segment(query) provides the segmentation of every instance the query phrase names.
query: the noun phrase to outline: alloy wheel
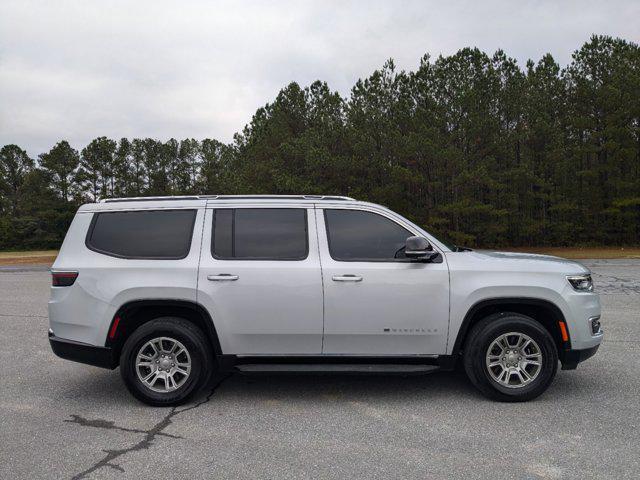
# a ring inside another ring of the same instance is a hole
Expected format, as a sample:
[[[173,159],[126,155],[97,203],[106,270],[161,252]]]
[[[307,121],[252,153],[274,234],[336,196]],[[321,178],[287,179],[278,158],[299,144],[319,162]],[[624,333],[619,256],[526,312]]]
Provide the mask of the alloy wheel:
[[[501,335],[492,342],[486,352],[486,365],[491,378],[501,386],[509,388],[521,388],[530,384],[537,378],[541,371],[543,359],[540,347],[533,339],[524,333],[516,332],[510,332]]]
[[[136,371],[139,379],[144,386],[155,392],[163,393],[177,390],[186,382],[190,375],[192,366],[191,357],[185,346],[177,340],[169,337],[157,337],[147,342],[140,348],[136,357]]]

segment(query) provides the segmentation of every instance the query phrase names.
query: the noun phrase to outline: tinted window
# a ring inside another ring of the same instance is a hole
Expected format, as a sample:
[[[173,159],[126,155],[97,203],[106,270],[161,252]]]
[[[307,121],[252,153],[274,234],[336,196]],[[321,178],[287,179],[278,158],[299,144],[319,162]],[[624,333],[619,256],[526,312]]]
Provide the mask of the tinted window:
[[[371,212],[352,210],[334,210],[326,209],[325,214],[330,253],[335,260],[354,261],[386,261],[405,258],[404,249],[406,239],[413,234],[396,223],[380,215]]]
[[[222,258],[229,258],[233,256],[233,239],[232,235],[233,217],[234,210],[230,209],[222,209],[214,211],[213,245],[215,250],[215,256]]]
[[[214,257],[224,259],[289,260],[298,260],[306,258],[308,249],[307,233],[306,210],[302,209],[218,209],[214,210],[212,252]]]
[[[189,253],[191,242],[196,210],[158,210],[151,211],[106,212],[95,214],[86,241],[88,248],[109,255],[126,258],[173,259],[185,258]]]

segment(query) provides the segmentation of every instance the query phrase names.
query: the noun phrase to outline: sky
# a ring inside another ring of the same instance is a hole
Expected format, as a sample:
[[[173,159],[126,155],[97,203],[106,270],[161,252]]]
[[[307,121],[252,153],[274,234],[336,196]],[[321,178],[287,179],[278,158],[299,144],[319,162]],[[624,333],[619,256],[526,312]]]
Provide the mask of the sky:
[[[537,60],[550,52],[562,66],[568,64],[573,53],[594,33],[611,35],[640,43],[640,1],[617,1],[490,1],[279,1],[95,1],[56,1],[0,0],[0,145],[17,143],[34,158],[64,138],[79,150],[96,136],[120,137],[185,138],[214,138],[227,142],[250,121],[256,109],[273,100],[280,89],[294,80],[304,87],[319,78],[346,97],[356,80],[369,75],[391,57],[399,69],[416,70],[422,55],[449,55],[469,45],[490,53],[500,48],[524,66],[527,59]]]

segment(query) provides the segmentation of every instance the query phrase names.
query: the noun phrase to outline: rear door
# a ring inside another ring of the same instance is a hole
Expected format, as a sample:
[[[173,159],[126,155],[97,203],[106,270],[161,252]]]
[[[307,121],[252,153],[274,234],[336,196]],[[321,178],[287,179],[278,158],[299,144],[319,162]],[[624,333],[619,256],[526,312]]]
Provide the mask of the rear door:
[[[419,263],[403,257],[406,237],[421,234],[411,230],[411,226],[383,211],[374,209],[336,206],[317,210],[325,299],[324,340],[323,353],[353,355],[424,355],[445,354],[449,313],[449,278],[447,264],[442,255],[433,263]]]
[[[209,310],[214,321],[224,354],[250,355],[321,354],[323,319],[322,286],[314,211],[312,206],[289,206],[257,205],[208,208],[206,212],[198,281],[198,301]]]

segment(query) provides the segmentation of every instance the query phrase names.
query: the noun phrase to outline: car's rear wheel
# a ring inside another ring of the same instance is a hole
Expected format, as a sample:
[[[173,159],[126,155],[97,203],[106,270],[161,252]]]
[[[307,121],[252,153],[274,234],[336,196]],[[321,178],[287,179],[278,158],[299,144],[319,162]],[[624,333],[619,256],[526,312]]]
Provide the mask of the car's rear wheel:
[[[485,318],[475,325],[469,334],[464,349],[464,368],[471,382],[487,397],[501,401],[526,401],[537,397],[547,389],[557,372],[558,354],[553,338],[543,325],[531,318],[517,313],[498,313]]]
[[[208,343],[202,331],[190,322],[179,318],[163,317],[146,323],[134,331],[124,344],[120,360],[120,371],[125,384],[134,396],[145,403],[156,406],[167,406],[180,404],[188,400],[208,379],[213,369],[213,357]]]

